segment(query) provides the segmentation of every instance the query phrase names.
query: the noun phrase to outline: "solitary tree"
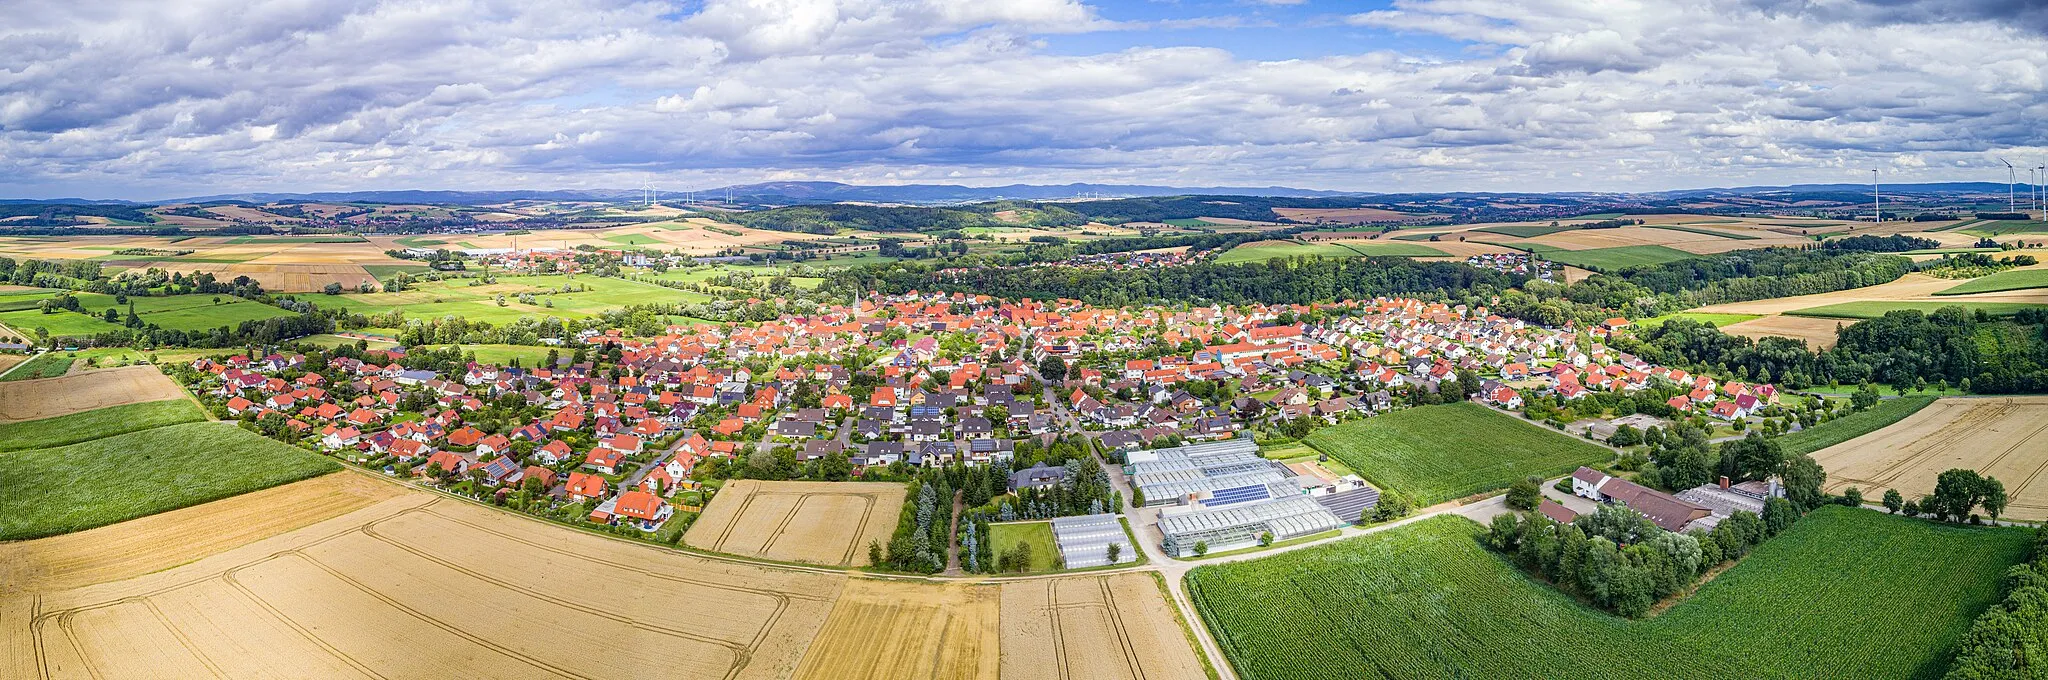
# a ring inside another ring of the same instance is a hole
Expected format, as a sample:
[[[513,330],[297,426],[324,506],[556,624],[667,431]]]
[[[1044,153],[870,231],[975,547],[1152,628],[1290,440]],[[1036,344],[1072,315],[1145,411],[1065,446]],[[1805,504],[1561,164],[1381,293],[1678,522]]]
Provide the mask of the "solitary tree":
[[[1533,510],[1539,505],[1542,499],[1541,488],[1542,479],[1531,476],[1515,482],[1506,495],[1506,503],[1509,508],[1517,510]]]
[[[1107,547],[1107,557],[1110,563],[1114,564],[1119,560],[1121,552],[1121,543],[1110,543]]]
[[[1193,548],[1193,551],[1196,556],[1205,556],[1209,550],[1209,547],[1206,541],[1198,541]]]
[[[1904,500],[1900,492],[1895,489],[1888,489],[1883,497],[1883,504],[1887,511],[1895,514],[1901,511],[1904,504]]]

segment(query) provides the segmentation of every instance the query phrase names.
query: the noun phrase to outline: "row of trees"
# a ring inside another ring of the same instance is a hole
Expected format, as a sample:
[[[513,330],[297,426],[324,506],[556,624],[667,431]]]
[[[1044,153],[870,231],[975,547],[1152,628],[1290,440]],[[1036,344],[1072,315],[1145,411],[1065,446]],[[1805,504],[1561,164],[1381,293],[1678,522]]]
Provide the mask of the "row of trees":
[[[1935,491],[1916,500],[1907,500],[1895,489],[1887,490],[1882,502],[1889,512],[1913,516],[1926,515],[1941,521],[1960,521],[1967,518],[1974,523],[1976,518],[1975,510],[1981,508],[1995,523],[2007,507],[2009,499],[2003,483],[1996,479],[1966,468],[1954,468],[1938,475]]]
[[[1960,644],[1944,680],[1997,680],[2040,677],[2043,673],[2042,655],[2048,654],[2048,525],[2036,528],[2028,560],[2008,570],[2002,586],[2003,598],[1978,617]]]

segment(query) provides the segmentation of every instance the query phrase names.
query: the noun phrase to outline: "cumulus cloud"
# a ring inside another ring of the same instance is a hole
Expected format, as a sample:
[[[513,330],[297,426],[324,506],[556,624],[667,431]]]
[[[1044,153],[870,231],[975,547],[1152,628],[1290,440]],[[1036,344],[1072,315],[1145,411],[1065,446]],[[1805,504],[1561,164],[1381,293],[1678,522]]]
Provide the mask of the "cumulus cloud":
[[[2043,155],[2047,43],[2031,3],[1990,0],[1399,0],[1392,8],[1344,18],[1362,31],[1432,35],[1470,46],[1451,55],[1376,49],[1370,41],[1344,43],[1319,57],[1258,62],[1212,46],[1132,47],[1077,54],[1047,47],[1050,34],[1236,25],[1201,15],[1119,24],[1079,0],[710,0],[688,3],[629,0],[349,0],[210,0],[71,3],[37,0],[14,6],[0,30],[0,194],[157,196],[218,191],[413,187],[482,188],[662,185],[678,189],[766,179],[995,183],[1076,181],[1271,184],[1371,190],[1656,188],[1709,183],[1833,180],[1879,164],[1922,179],[1969,178],[1994,155]]]

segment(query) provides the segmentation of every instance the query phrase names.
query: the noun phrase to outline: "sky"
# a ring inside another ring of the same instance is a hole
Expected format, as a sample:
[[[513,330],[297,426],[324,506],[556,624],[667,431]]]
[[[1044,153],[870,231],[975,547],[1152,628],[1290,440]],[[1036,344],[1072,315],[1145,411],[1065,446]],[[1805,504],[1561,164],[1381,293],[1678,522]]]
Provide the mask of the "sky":
[[[2023,167],[2048,163],[2048,3],[2028,0],[694,0],[679,2],[613,0],[9,0],[0,27],[0,197],[153,199],[214,193],[426,189],[658,188],[670,192],[772,180],[988,185],[1080,182],[1291,187],[1354,191],[1620,191],[1811,182],[1887,182],[2004,180],[2003,158]]]

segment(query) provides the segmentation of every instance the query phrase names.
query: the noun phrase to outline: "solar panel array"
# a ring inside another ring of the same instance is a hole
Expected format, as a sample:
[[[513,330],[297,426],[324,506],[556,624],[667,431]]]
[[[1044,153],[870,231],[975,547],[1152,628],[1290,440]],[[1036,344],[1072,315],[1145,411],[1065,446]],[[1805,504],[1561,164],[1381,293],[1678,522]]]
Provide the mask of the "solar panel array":
[[[1203,505],[1210,507],[1215,507],[1253,501],[1266,500],[1272,497],[1264,484],[1252,485],[1215,490],[1209,498],[1204,500]]]
[[[1361,517],[1365,510],[1376,505],[1380,494],[1378,490],[1369,486],[1365,486],[1360,488],[1314,497],[1316,501],[1339,518],[1354,521]]]

